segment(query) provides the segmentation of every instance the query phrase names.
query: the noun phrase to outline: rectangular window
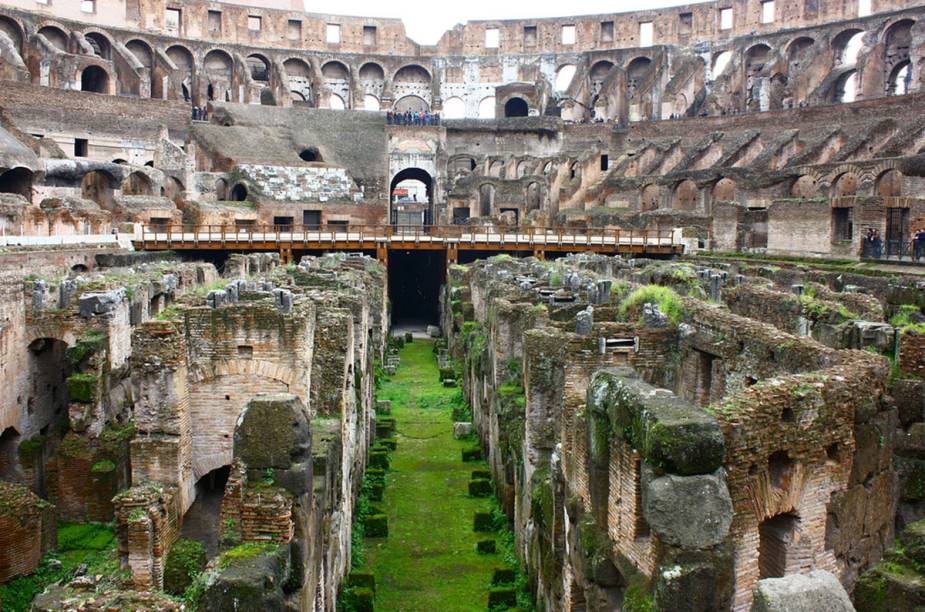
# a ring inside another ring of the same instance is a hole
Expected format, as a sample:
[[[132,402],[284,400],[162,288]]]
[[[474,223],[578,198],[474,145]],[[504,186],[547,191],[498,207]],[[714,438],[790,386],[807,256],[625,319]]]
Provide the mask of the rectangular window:
[[[498,48],[500,43],[500,32],[498,28],[487,28],[485,31],[485,48]]]
[[[858,17],[864,17],[868,16],[872,14],[872,0],[858,0]]]
[[[565,45],[571,45],[575,44],[576,40],[576,25],[563,25],[561,31],[561,43]]]
[[[214,33],[221,33],[222,29],[222,15],[221,11],[209,10],[208,13],[208,31]]]
[[[612,42],[614,38],[614,21],[606,21],[600,23],[601,33],[601,38],[600,38],[602,42]]]
[[[181,20],[181,10],[168,8],[165,13],[165,28],[168,33],[177,34],[180,32]]]
[[[364,46],[375,46],[377,42],[377,30],[376,26],[363,26],[363,42]]]
[[[654,37],[654,24],[651,22],[643,22],[639,24],[639,47],[649,47],[653,45]]]
[[[524,26],[524,42],[525,46],[535,46],[537,42],[537,26]]]
[[[723,30],[731,29],[733,26],[733,8],[724,8],[719,11],[720,21],[720,29]]]
[[[774,0],[767,0],[761,3],[761,23],[766,24],[773,23],[775,19],[775,4]]]
[[[261,31],[262,27],[262,18],[259,16],[248,16],[248,30],[252,32],[257,32]]]
[[[88,139],[82,139],[76,138],[74,145],[74,157],[88,157]]]
[[[95,0],[81,0],[81,11],[85,13],[95,13],[96,6]]]
[[[287,29],[287,39],[293,41],[297,41],[301,40],[302,36],[302,22],[299,20],[288,20]]]
[[[693,14],[689,12],[685,13],[681,13],[679,16],[679,34],[684,35],[688,35],[692,33],[693,25]]]
[[[603,171],[607,171],[609,168],[609,156],[606,154],[602,154],[600,158],[600,169]]]
[[[326,43],[341,43],[341,29],[340,25],[336,24],[327,24],[326,29]]]
[[[835,240],[851,240],[853,236],[853,216],[851,207],[832,208],[834,231],[833,231]]]
[[[246,359],[251,359],[253,356],[253,347],[249,345],[238,345],[237,350],[239,357]]]

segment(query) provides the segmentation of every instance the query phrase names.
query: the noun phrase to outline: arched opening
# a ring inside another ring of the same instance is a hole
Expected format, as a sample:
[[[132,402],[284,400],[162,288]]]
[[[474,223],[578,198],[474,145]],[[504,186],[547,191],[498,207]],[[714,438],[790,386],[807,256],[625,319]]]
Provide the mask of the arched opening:
[[[222,499],[230,472],[230,465],[225,465],[211,471],[202,476],[195,484],[196,499],[183,517],[183,523],[181,531],[181,537],[197,541],[203,544],[207,558],[211,559],[219,552],[220,546],[219,537]]]
[[[19,463],[17,450],[22,437],[14,427],[7,427],[0,435],[0,479],[10,482],[15,482],[20,480],[22,475],[19,469]]]
[[[526,187],[525,200],[526,212],[530,212],[535,210],[539,210],[541,206],[542,193],[540,184],[537,182],[532,182]]]
[[[322,74],[325,79],[344,81],[349,80],[349,69],[343,63],[336,61],[330,61],[322,66]]]
[[[762,44],[756,44],[746,51],[745,57],[746,75],[755,75],[761,72],[771,56],[771,49],[768,45]]]
[[[124,195],[153,195],[154,193],[152,182],[148,176],[141,172],[136,171],[131,173],[123,182],[121,188]]]
[[[328,100],[328,108],[334,110],[345,110],[346,106],[344,99],[338,95],[334,94],[331,94]]]
[[[168,176],[165,180],[164,196],[172,201],[177,202],[182,199],[185,188],[181,181],[172,176]]]
[[[817,184],[815,178],[810,175],[804,175],[797,178],[794,182],[791,188],[791,196],[799,198],[811,198],[816,196],[817,188]]]
[[[399,226],[420,226],[432,223],[433,179],[430,174],[420,168],[406,168],[395,175],[390,183],[391,219],[392,224]]]
[[[728,51],[723,51],[714,57],[711,69],[712,75],[714,79],[719,77],[725,72],[733,57],[732,52]]]
[[[788,70],[791,74],[795,74],[803,67],[811,49],[815,43],[814,39],[807,37],[798,37],[790,43],[787,50],[788,66]]]
[[[252,80],[260,82],[268,82],[270,77],[270,68],[269,61],[261,55],[257,54],[251,54],[246,60],[247,68]]]
[[[887,61],[894,61],[908,59],[912,42],[912,34],[911,30],[915,23],[913,19],[903,19],[890,26],[885,35],[885,46],[884,50]]]
[[[203,69],[208,85],[207,92],[209,100],[222,99],[226,97],[230,92],[233,82],[234,62],[230,55],[222,50],[215,49],[207,53],[203,61]]]
[[[98,93],[107,93],[109,89],[109,75],[104,69],[98,66],[88,66],[81,72],[81,90],[84,91]]]
[[[640,211],[645,212],[657,210],[659,207],[661,194],[660,189],[657,185],[651,184],[646,186],[642,189],[640,203]]]
[[[226,200],[228,196],[228,184],[227,180],[223,178],[220,178],[216,180],[214,188],[216,197],[217,200],[222,201]]]
[[[89,269],[86,265],[78,263],[71,266],[70,270],[75,273],[79,274],[81,273],[85,273],[89,271]]]
[[[33,172],[25,168],[15,168],[0,174],[0,193],[9,193],[18,194],[22,196],[31,203],[32,195]]]
[[[395,102],[393,109],[397,113],[410,112],[415,113],[427,111],[429,110],[429,104],[421,97],[414,95],[406,95]]]
[[[489,96],[481,100],[478,107],[478,119],[495,119],[495,96]]]
[[[840,103],[850,103],[856,100],[858,90],[857,75],[857,70],[850,70],[839,77],[835,84],[833,92],[833,102]]]
[[[832,195],[835,197],[844,197],[856,195],[858,186],[858,179],[856,175],[850,172],[846,172],[837,177],[835,181],[832,184]]]
[[[453,96],[445,100],[443,104],[442,115],[444,119],[462,119],[466,117],[465,104],[462,98]]]
[[[152,60],[153,56],[151,48],[146,42],[137,39],[126,42],[126,47],[139,62],[144,67],[150,69],[153,64]]]
[[[714,201],[734,201],[736,198],[736,183],[732,180],[728,178],[721,178],[714,186],[712,195]]]
[[[882,197],[897,197],[902,196],[903,191],[902,184],[902,173],[895,169],[891,169],[881,174],[877,180],[876,187],[876,194]]]
[[[0,31],[8,36],[13,44],[17,52],[22,54],[23,50],[23,34],[22,29],[18,23],[12,19],[8,18],[4,16],[0,16]]]
[[[292,58],[285,61],[283,65],[288,81],[288,86],[294,103],[301,104],[310,102],[311,98],[311,77],[312,73],[311,68],[307,62],[297,58]]]
[[[168,47],[166,54],[176,68],[175,74],[170,77],[173,84],[173,90],[167,93],[174,98],[180,98],[186,101],[191,101],[190,90],[192,78],[193,62],[192,56],[189,50],[184,47],[179,45]],[[152,87],[152,95],[157,96],[157,88]],[[152,83],[157,84],[157,79],[152,79]]]
[[[652,64],[652,60],[647,57],[636,57],[627,67],[627,89],[630,96],[634,94],[650,68]]]
[[[855,64],[863,46],[864,31],[857,29],[849,29],[842,32],[835,37],[832,42],[835,64],[838,65],[850,66]]]
[[[95,55],[105,60],[111,60],[111,45],[108,39],[103,35],[97,32],[91,32],[84,35],[84,38],[93,50]]]
[[[372,62],[370,62],[361,66],[359,73],[359,77],[361,81],[365,82],[380,81],[384,81],[384,71],[380,65]]]
[[[576,72],[576,66],[573,64],[565,64],[557,69],[555,77],[554,89],[558,93],[564,93],[569,87],[573,79]]]
[[[527,102],[521,98],[515,97],[508,100],[505,104],[504,113],[505,111],[505,117],[527,117],[529,111]]]
[[[113,207],[113,193],[114,185],[117,184],[115,178],[107,172],[97,170],[86,173],[82,179],[81,184],[81,194],[83,198],[96,202],[100,207],[108,210]]]
[[[363,110],[368,111],[375,112],[380,110],[380,103],[379,99],[375,96],[370,94],[365,94],[363,100]]]
[[[307,162],[318,162],[323,161],[320,153],[316,147],[310,147],[302,150],[299,154],[300,159]]]
[[[66,52],[68,51],[68,35],[62,30],[54,26],[45,26],[40,29],[38,33],[46,38],[46,39],[52,46],[61,51]]]
[[[759,579],[782,577],[786,575],[788,564],[788,556],[792,549],[799,526],[799,519],[795,514],[785,513],[768,518],[759,525],[759,544],[758,555]]]
[[[697,208],[698,189],[696,184],[693,180],[687,179],[676,185],[672,207],[675,210],[691,212]]]
[[[242,183],[238,183],[233,188],[232,187],[230,201],[243,201],[247,200],[248,196],[248,191],[246,185]]]
[[[426,107],[419,110],[429,110],[431,95],[431,86],[432,78],[429,72],[421,66],[413,64],[400,68],[393,77],[392,89],[394,98],[400,101],[405,97],[413,96],[422,100]],[[396,109],[402,112],[409,109],[400,109],[396,103]]]
[[[492,208],[494,203],[495,193],[495,187],[491,184],[484,184],[479,187],[479,216],[484,217],[490,217],[492,213]]]
[[[606,60],[597,61],[591,68],[589,74],[592,87],[592,93],[595,94],[599,93],[602,87],[604,82],[614,67],[614,63]]]
[[[894,67],[890,74],[887,85],[887,95],[905,95],[911,92],[912,72],[912,65],[910,60],[905,60]]]
[[[494,160],[489,164],[488,173],[489,176],[499,178],[504,174],[505,165],[502,160]]]

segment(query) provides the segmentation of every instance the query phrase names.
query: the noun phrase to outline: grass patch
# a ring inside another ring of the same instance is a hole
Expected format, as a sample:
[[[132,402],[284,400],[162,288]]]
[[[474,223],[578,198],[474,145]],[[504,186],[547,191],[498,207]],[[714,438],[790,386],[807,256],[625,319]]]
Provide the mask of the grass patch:
[[[645,303],[656,304],[661,312],[666,315],[672,324],[678,324],[684,315],[684,308],[681,299],[676,292],[667,287],[655,285],[646,285],[633,291],[620,303],[619,310],[621,316],[625,316],[632,311],[641,310]]]

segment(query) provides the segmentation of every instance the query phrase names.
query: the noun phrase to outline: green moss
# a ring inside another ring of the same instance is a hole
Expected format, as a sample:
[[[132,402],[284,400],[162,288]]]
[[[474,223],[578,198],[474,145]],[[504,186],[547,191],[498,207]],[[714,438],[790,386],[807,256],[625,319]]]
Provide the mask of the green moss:
[[[631,311],[641,311],[642,306],[647,303],[656,304],[662,314],[666,315],[672,324],[678,324],[685,314],[683,304],[678,294],[668,287],[653,285],[646,285],[635,290],[622,300],[619,307],[620,315],[624,317]]]
[[[531,490],[531,504],[532,516],[537,523],[540,529],[551,529],[554,521],[554,510],[551,477],[548,467],[534,471]]]
[[[365,521],[365,533],[366,537],[375,538],[384,538],[388,536],[388,517],[384,514],[380,513],[378,514],[372,514],[367,517]]]
[[[485,540],[480,540],[478,543],[477,541],[476,550],[478,554],[495,554],[497,550],[496,547],[496,541],[493,539],[487,539]]]
[[[99,474],[106,473],[110,473],[115,471],[116,465],[112,461],[108,460],[102,460],[93,464],[91,468],[91,472]]]
[[[220,555],[217,564],[220,569],[224,569],[232,565],[252,559],[258,556],[270,553],[276,550],[279,545],[275,543],[262,542],[258,543],[254,542],[248,542],[225,551]]]
[[[475,497],[490,497],[493,493],[493,489],[491,481],[487,479],[472,479],[468,485],[468,491],[470,496]]]
[[[635,575],[628,583],[624,596],[623,608],[624,612],[653,612],[655,611],[653,594],[649,582],[641,575]]]
[[[46,440],[46,437],[38,434],[28,439],[24,440],[19,444],[18,451],[19,457],[22,459],[31,459],[39,454],[43,451]]]
[[[909,332],[925,334],[925,323],[919,321],[922,314],[921,310],[917,305],[911,304],[904,304],[899,307],[898,312],[890,318],[890,324],[900,329],[903,333]]]
[[[105,334],[95,330],[91,330],[79,338],[72,347],[67,348],[66,353],[66,357],[72,365],[78,365],[82,363],[89,357],[102,351],[106,346],[107,338]]]
[[[75,402],[88,404],[93,402],[95,397],[98,380],[96,376],[92,374],[77,373],[68,377],[66,382],[70,401]]]
[[[495,526],[492,514],[489,512],[476,512],[473,518],[473,531],[477,533],[483,533],[495,531]]]
[[[206,561],[206,556],[204,548],[201,542],[180,538],[174,544],[167,556],[164,573],[164,590],[168,593],[175,596],[182,596],[205,567]]]

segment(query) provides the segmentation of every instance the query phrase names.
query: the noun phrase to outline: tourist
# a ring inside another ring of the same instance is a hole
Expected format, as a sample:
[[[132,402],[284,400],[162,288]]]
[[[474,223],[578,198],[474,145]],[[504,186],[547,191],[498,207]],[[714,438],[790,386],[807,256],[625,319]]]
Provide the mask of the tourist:
[[[914,250],[914,258],[916,262],[925,254],[925,224],[915,231],[913,240]]]

